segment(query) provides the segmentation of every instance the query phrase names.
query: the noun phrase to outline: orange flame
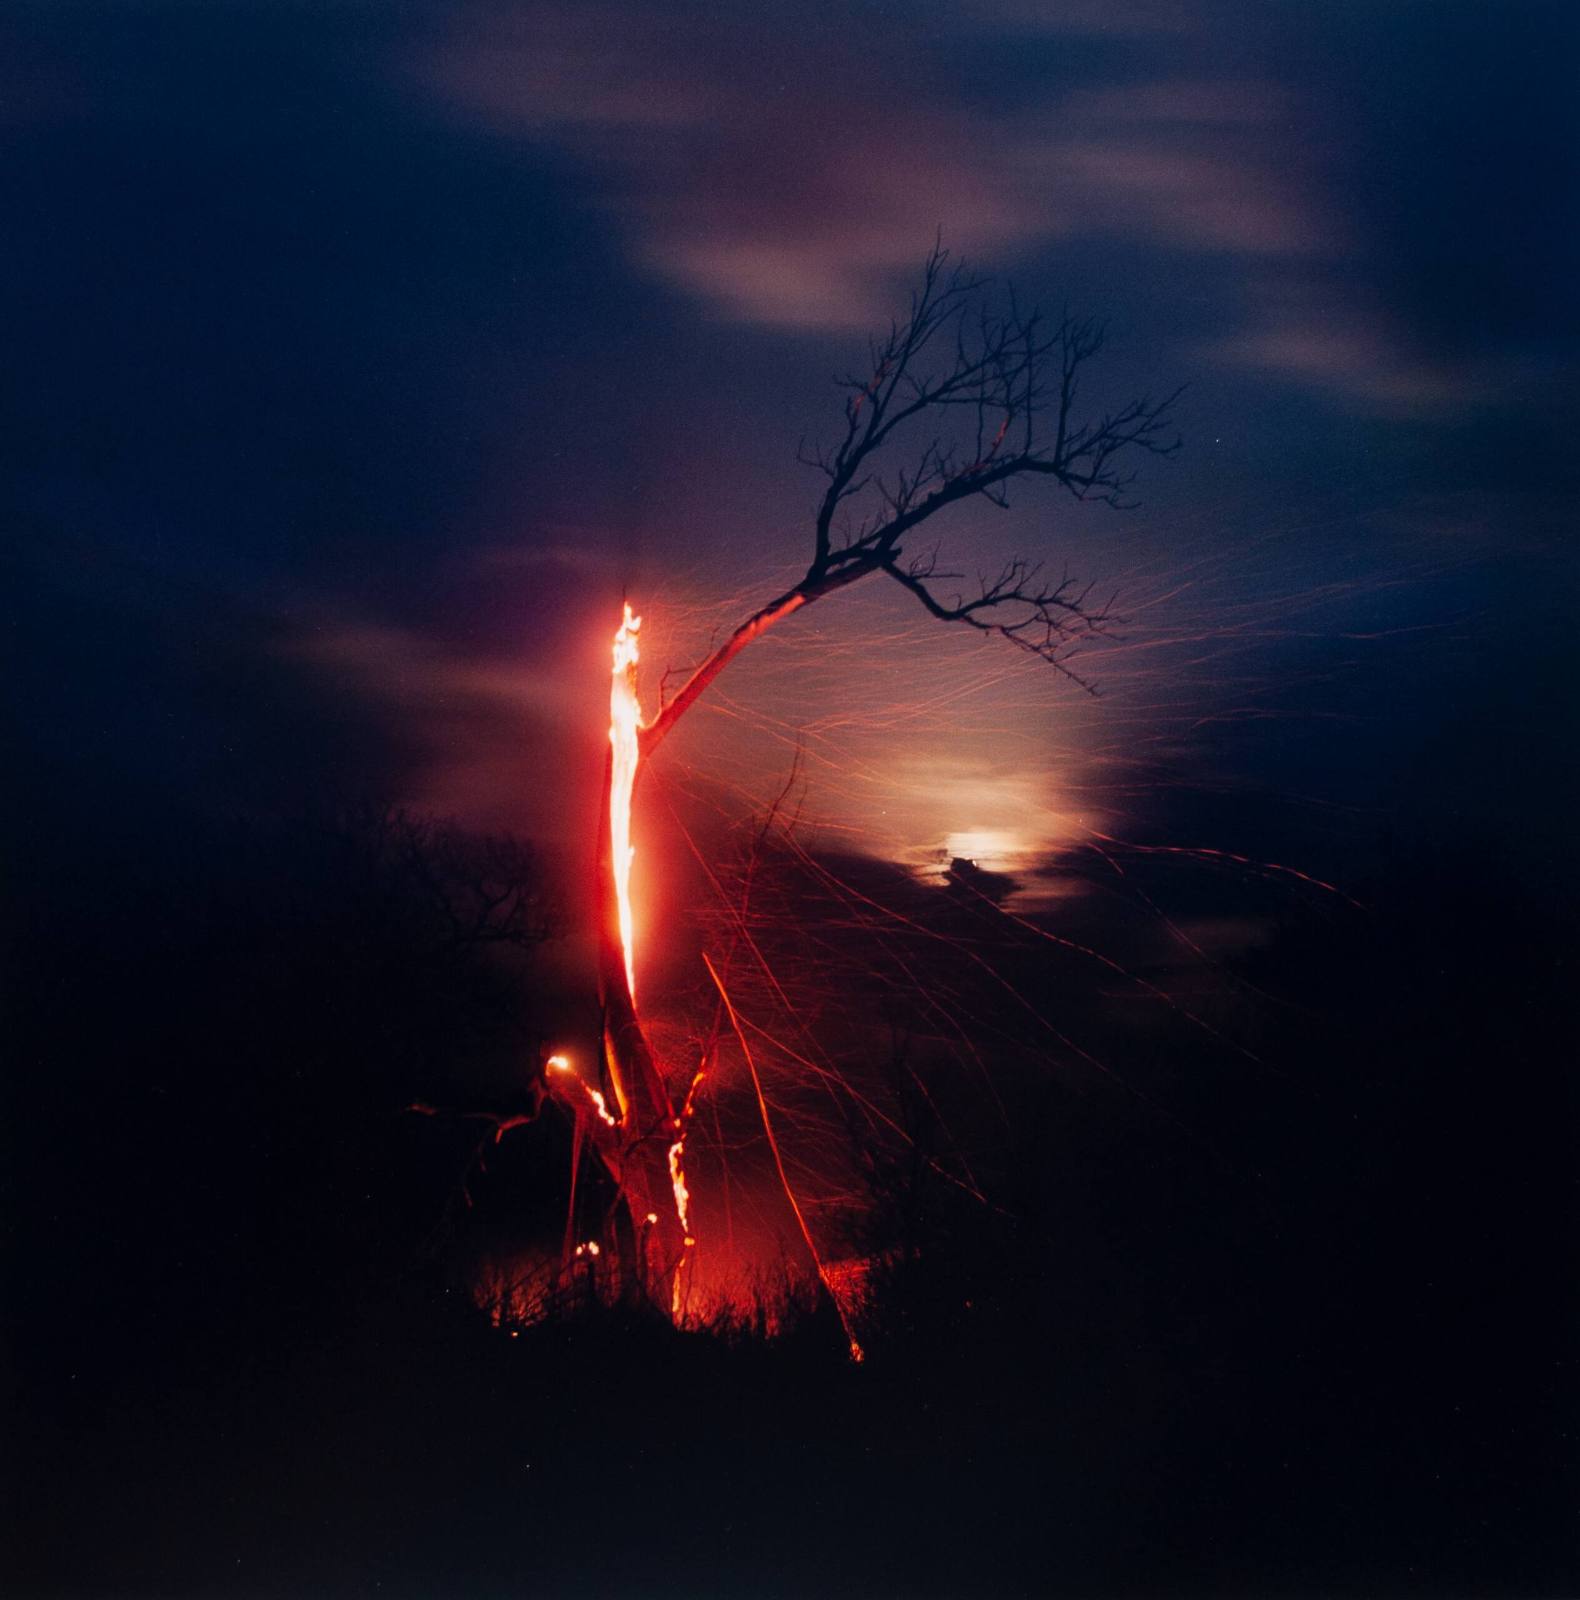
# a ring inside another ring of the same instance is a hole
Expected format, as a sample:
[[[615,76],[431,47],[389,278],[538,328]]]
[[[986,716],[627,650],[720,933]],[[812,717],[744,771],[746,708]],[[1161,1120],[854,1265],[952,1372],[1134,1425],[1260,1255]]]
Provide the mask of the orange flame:
[[[610,730],[612,757],[610,809],[611,855],[628,989],[634,1001],[633,918],[630,894],[630,874],[635,851],[631,841],[631,800],[639,757],[640,708],[636,684],[639,653],[637,634],[642,619],[633,616],[629,603],[625,603],[622,623],[614,638]]]
[[[545,1064],[549,1070],[575,1078],[592,1103],[597,1115],[607,1125],[612,1127],[617,1126],[617,1119],[609,1112],[604,1095],[597,1089],[588,1085],[577,1075],[568,1058],[562,1054],[556,1054],[548,1057]]]
[[[632,841],[631,800],[640,757],[640,736],[644,728],[636,680],[640,656],[638,637],[641,621],[625,602],[622,620],[613,640],[610,712],[611,769],[610,774],[610,853],[619,928],[628,991],[634,1007],[634,922],[631,892],[631,872],[635,851]],[[680,1117],[674,1120],[675,1139],[666,1153],[675,1207],[686,1251],[695,1244],[689,1225],[689,1192],[681,1162],[685,1143],[685,1122],[690,1113],[691,1099],[703,1074],[699,1071]],[[678,1321],[681,1314],[681,1264],[676,1265],[672,1282],[672,1313]],[[615,1124],[598,1092],[589,1089],[605,1122]],[[656,1223],[656,1213],[648,1213],[649,1220]]]
[[[683,1135],[668,1148],[668,1161],[677,1213],[681,1224],[686,1245],[692,1245],[689,1226],[689,1202],[690,1196],[681,1163],[685,1140]]]

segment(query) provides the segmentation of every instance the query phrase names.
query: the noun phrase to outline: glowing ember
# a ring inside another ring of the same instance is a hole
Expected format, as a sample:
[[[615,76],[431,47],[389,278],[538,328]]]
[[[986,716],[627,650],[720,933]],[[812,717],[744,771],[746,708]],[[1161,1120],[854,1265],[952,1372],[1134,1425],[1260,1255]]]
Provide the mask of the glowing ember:
[[[685,1141],[683,1136],[670,1146],[668,1152],[668,1161],[677,1213],[686,1236],[685,1243],[689,1246],[694,1242],[689,1233],[689,1203],[690,1195],[684,1177],[681,1161]]]
[[[639,760],[640,707],[637,694],[636,676],[639,653],[637,636],[641,619],[632,615],[631,606],[625,603],[622,624],[614,637],[610,735],[612,754],[610,809],[611,853],[628,990],[634,1001],[633,918],[630,894],[630,874],[635,851],[631,841],[631,798]]]
[[[609,1112],[605,1097],[601,1091],[584,1083],[575,1072],[568,1058],[562,1054],[548,1056],[545,1065],[548,1070],[575,1079],[591,1102],[596,1113],[603,1123],[611,1127],[618,1126],[616,1117]]]

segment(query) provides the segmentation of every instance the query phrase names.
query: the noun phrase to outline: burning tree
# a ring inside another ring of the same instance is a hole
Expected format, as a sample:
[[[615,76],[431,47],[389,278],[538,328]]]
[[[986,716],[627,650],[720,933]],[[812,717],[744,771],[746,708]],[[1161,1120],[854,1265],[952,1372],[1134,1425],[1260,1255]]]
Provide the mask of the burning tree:
[[[867,370],[836,380],[844,394],[842,431],[835,445],[800,457],[827,479],[811,529],[811,558],[804,575],[741,622],[647,721],[642,718],[636,682],[640,620],[628,605],[614,644],[611,729],[598,848],[598,979],[603,1012],[602,1082],[595,1090],[557,1059],[547,1082],[618,1187],[623,1203],[615,1247],[627,1276],[655,1295],[672,1294],[690,1239],[683,1156],[698,1074],[678,1101],[648,1042],[634,1003],[629,879],[631,794],[641,767],[729,663],[764,632],[801,609],[870,576],[893,580],[933,617],[999,636],[1085,686],[1070,664],[1071,653],[1110,622],[1109,609],[1066,573],[1052,580],[1041,561],[1016,557],[966,591],[961,573],[943,569],[937,547],[917,548],[919,538],[948,509],[979,496],[1004,509],[1018,480],[1048,479],[1074,497],[1123,509],[1140,455],[1171,455],[1180,447],[1169,422],[1175,394],[1134,399],[1116,409],[1086,414],[1079,407],[1082,376],[1103,347],[1103,328],[1091,320],[1021,313],[1012,295],[1004,312],[989,307],[984,280],[955,265],[938,246],[929,254],[906,315],[870,344]],[[787,1183],[786,1191],[815,1262],[819,1255]]]

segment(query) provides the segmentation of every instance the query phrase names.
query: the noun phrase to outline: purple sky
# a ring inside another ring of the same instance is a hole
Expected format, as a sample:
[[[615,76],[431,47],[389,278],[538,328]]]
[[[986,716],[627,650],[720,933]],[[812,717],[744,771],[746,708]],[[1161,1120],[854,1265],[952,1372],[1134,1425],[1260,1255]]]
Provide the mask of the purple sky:
[[[1563,550],[1573,473],[1575,25],[1566,6],[979,2],[941,5],[151,5],[23,9],[5,22],[1,109],[9,133],[6,436],[26,653],[39,672],[22,727],[44,765],[131,778],[203,805],[280,804],[368,787],[487,826],[577,840],[600,753],[606,647],[623,591],[646,613],[649,665],[682,664],[806,559],[816,484],[794,455],[838,417],[830,379],[899,303],[933,237],[1032,301],[1107,317],[1112,334],[1094,394],[1188,384],[1178,461],[1149,464],[1138,513],[1091,512],[1028,490],[1011,515],[967,508],[938,534],[964,571],[1028,550],[1119,592],[1121,641],[1090,659],[1098,702],[1013,656],[931,625],[897,589],[844,596],[741,663],[670,755],[678,789],[724,784],[747,804],[779,786],[795,747],[805,749],[809,814],[879,853],[922,861],[960,834],[1032,857],[1090,830],[1212,829],[1212,793],[1237,785],[1380,813],[1398,797],[1499,825],[1504,783],[1488,778],[1552,722],[1574,576]],[[1479,717],[1478,756],[1443,755],[1446,728]]]

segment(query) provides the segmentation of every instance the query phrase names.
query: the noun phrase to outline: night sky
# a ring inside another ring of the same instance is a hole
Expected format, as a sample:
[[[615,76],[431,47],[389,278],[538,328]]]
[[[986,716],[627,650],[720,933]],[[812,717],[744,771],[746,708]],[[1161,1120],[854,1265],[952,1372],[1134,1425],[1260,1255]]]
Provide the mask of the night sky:
[[[646,692],[806,567],[819,483],[796,447],[835,435],[841,374],[898,309],[936,237],[1006,295],[1107,321],[1093,402],[1180,387],[1178,456],[1144,462],[1133,511],[1082,505],[1033,485],[1006,512],[969,502],[935,531],[964,580],[1024,552],[1094,583],[1122,620],[1078,661],[1095,694],[997,643],[933,623],[896,586],[873,579],[786,624],[724,677],[655,767],[647,823],[650,918],[686,922],[696,896],[680,828],[709,848],[795,778],[805,839],[892,887],[906,872],[933,889],[954,856],[1006,879],[1013,906],[1150,972],[1276,1050],[1280,1032],[1228,997],[1217,963],[1408,1049],[1420,996],[1475,980],[1477,1061],[1458,1064],[1434,1133],[1430,1061],[1345,1079],[1325,1114],[1342,1123],[1361,1087],[1392,1105],[1403,1143],[1387,1238],[1418,1241],[1407,1189],[1498,1196],[1456,1308],[1508,1289],[1491,1264],[1506,1244],[1519,1260],[1521,1325],[1477,1360],[1540,1363],[1573,1269],[1572,959],[1576,408],[1580,19],[1571,4],[1461,0],[916,0],[907,4],[168,3],[52,1],[0,16],[0,305],[8,806],[23,1047],[8,1095],[27,1150],[5,1193],[17,1304],[6,1376],[51,1487],[29,1530],[91,1493],[60,1468],[105,1426],[137,1439],[168,1389],[151,1356],[79,1416],[65,1400],[100,1302],[47,1261],[79,1247],[145,1164],[210,1136],[147,1122],[132,1155],[76,1146],[76,1117],[163,1083],[127,950],[180,947],[165,910],[225,876],[192,840],[359,804],[390,805],[533,841],[581,906],[605,735],[608,643],[624,597],[644,614]],[[1553,1483],[1574,1485],[1574,1410],[1557,1380],[1520,1414],[1549,1422],[1490,1468],[1518,1515],[1485,1552],[1408,1561],[1375,1531],[1341,1577],[1283,1559],[1333,1531],[1267,1535],[1256,1582],[1450,1591],[1561,1592],[1576,1574]],[[1205,1147],[1263,1148],[1224,1071],[1171,1098],[1140,1066],[1137,1093]],[[22,1570],[39,1592],[212,1592],[214,1567],[63,1567],[48,1536]],[[307,1557],[252,1592],[362,1592],[376,1566]],[[1338,965],[1323,940],[1394,954],[1387,917],[1423,932],[1394,985]],[[1141,1588],[1255,1588],[1196,1563],[1171,1533]],[[859,1564],[784,1592],[922,1592]],[[1123,919],[1100,881],[1114,852],[1145,862]],[[1144,852],[1178,847],[1244,858],[1171,874]],[[1440,1530],[1482,1501],[1413,1503],[1411,1529]],[[1349,1181],[1334,1167],[1310,1208],[1345,1211]],[[56,1049],[59,1017],[119,1021]],[[1486,1371],[1466,1383],[1505,1444]],[[47,1352],[57,1320],[77,1325],[71,1360]],[[1033,1592],[1023,1567],[979,1592]],[[164,1339],[146,1307],[139,1351]]]
[[[7,518],[26,596],[27,739],[113,783],[124,776],[188,803],[371,785],[491,825],[559,833],[568,808],[524,780],[522,751],[551,752],[579,800],[595,755],[606,619],[627,591],[681,664],[765,582],[804,561],[816,482],[794,455],[838,421],[831,384],[903,298],[933,237],[1034,301],[1107,318],[1106,394],[1191,385],[1178,413],[1187,449],[1145,475],[1139,514],[1084,514],[1033,491],[1012,517],[965,508],[948,535],[969,566],[1026,548],[1117,592],[1149,680],[1130,695],[1130,661],[1088,666],[1126,724],[1142,721],[1187,761],[1204,754],[1195,718],[1290,698],[1326,638],[1370,636],[1349,652],[1365,715],[1316,759],[1282,738],[1234,754],[1277,785],[1293,759],[1375,789],[1437,732],[1470,716],[1484,753],[1450,779],[1489,828],[1509,786],[1542,825],[1553,786],[1533,751],[1563,717],[1559,650],[1573,579],[1561,556],[1572,476],[1573,34],[1563,7],[1072,6],[783,8],[128,6],[23,8],[8,21]],[[1164,644],[1251,619],[1260,643],[1205,667]],[[965,814],[921,819],[887,849],[927,847],[939,831],[994,825]],[[877,598],[885,623],[918,622],[899,592]],[[1307,688],[1300,713],[1345,710]],[[1058,703],[1058,684],[1014,689]]]

